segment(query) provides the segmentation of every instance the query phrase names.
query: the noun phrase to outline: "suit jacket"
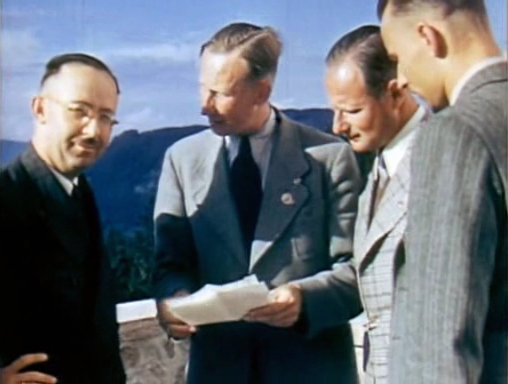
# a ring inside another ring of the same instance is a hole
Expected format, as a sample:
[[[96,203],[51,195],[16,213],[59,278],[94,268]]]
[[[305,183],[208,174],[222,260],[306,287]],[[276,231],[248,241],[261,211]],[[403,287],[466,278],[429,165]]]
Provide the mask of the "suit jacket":
[[[411,148],[408,148],[395,173],[391,178],[386,188],[369,225],[369,219],[374,183],[373,171],[370,173],[366,187],[360,198],[358,216],[355,228],[354,256],[357,278],[363,305],[367,318],[364,352],[365,383],[386,383],[388,378],[388,358],[395,264],[404,254],[404,238],[407,220],[407,203],[409,191],[410,175],[410,160]]]
[[[406,260],[397,277],[390,371],[391,383],[507,383],[508,274],[507,225],[507,64],[492,65],[478,73],[464,86],[455,105],[440,112],[423,127],[414,149],[406,247]]]
[[[233,201],[229,191],[226,151],[222,138],[208,130],[175,143],[166,154],[160,179],[155,208],[157,266],[155,277],[157,298],[169,297],[182,288],[191,292],[207,283],[222,284],[253,274],[273,287],[292,281],[301,281],[307,334],[295,327],[283,329],[241,322],[203,326],[192,339],[189,372],[189,383],[214,383],[283,382],[302,383],[356,382],[356,374],[351,333],[348,325],[338,326],[337,313],[346,310],[353,315],[359,312],[359,299],[355,289],[351,288],[349,295],[338,302],[333,288],[318,273],[329,270],[340,257],[349,257],[352,249],[352,234],[360,180],[353,154],[349,146],[333,137],[296,123],[279,114],[259,218],[250,255],[245,254]]]
[[[109,264],[103,251],[98,214],[92,192],[82,175],[79,180],[83,194],[84,209],[69,196],[52,173],[38,156],[32,146],[24,154],[0,173],[0,232],[2,236],[0,264],[0,301],[4,309],[0,318],[0,361],[6,365],[23,354],[44,352],[49,355],[48,363],[30,367],[56,376],[60,383],[125,383],[125,377],[120,359],[114,301]]]

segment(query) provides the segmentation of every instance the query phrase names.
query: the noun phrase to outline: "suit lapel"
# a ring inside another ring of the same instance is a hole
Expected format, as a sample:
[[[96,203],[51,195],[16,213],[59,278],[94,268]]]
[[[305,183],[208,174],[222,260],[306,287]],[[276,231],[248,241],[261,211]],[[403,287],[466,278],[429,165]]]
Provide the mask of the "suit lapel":
[[[370,207],[374,183],[374,177],[373,172],[370,172],[368,178],[367,183],[362,194],[360,196],[359,200],[357,218],[355,226],[354,241],[354,256],[357,260],[361,260],[363,256],[363,250],[365,247],[365,242],[369,227],[369,221]]]
[[[193,170],[196,182],[193,193],[194,200],[197,206],[198,211],[209,223],[210,227],[214,229],[226,248],[229,247],[231,252],[243,263],[247,258],[242,242],[242,236],[234,204],[229,188],[229,166],[227,162],[227,155],[224,143],[223,138],[210,132],[210,149],[205,156],[201,157],[199,162],[195,166]]]
[[[377,242],[384,238],[405,215],[407,210],[407,204],[409,192],[410,164],[409,159],[411,148],[408,148],[407,153],[401,161],[395,174],[390,180],[382,197],[370,225],[367,230],[366,225],[368,218],[368,212],[365,211],[370,203],[370,195],[365,195],[366,199],[362,201],[363,211],[367,216],[362,216],[364,223],[360,224],[359,235],[365,234],[358,250],[359,254],[358,260],[360,270],[369,260],[368,255]],[[369,180],[370,184],[370,191],[372,188],[372,180]],[[365,231],[362,231],[362,224]]]
[[[34,196],[37,212],[42,221],[47,224],[48,228],[63,246],[68,254],[72,255],[78,260],[84,260],[86,253],[86,248],[84,242],[86,242],[86,220],[83,215],[79,210],[77,206],[73,205],[71,200],[56,178],[38,156],[32,146],[21,156],[21,162],[39,193]]]
[[[309,165],[303,153],[298,130],[289,120],[278,113],[278,123],[275,131],[274,142],[264,190],[262,203],[250,257],[250,271],[281,235],[307,200],[309,191],[302,181],[304,175],[309,171]]]

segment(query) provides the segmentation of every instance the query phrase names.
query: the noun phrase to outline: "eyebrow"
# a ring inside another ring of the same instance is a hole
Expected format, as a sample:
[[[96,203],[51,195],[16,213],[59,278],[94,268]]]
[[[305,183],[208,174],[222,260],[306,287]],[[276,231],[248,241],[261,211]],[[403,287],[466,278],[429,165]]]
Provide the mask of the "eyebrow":
[[[96,106],[93,104],[85,101],[79,100],[72,100],[68,103],[81,104],[85,105],[91,108],[95,108]],[[108,112],[115,114],[115,111],[109,108],[99,107],[99,111]]]

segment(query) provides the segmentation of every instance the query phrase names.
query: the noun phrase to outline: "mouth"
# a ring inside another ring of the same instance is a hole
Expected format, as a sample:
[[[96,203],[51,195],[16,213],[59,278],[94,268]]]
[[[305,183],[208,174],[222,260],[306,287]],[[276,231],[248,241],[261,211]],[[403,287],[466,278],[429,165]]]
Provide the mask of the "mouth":
[[[224,120],[217,118],[210,117],[208,118],[210,125],[215,126],[219,126],[224,124]]]
[[[74,143],[75,147],[82,153],[92,153],[94,154],[99,152],[101,148],[100,142],[94,139],[86,139],[84,140],[79,140]]]

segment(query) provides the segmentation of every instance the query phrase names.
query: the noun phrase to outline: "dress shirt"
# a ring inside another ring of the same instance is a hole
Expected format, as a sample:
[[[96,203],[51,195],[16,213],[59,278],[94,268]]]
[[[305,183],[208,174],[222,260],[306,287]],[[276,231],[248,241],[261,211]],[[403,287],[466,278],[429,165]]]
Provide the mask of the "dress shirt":
[[[456,84],[452,92],[450,99],[450,103],[451,105],[455,104],[456,100],[458,99],[459,95],[463,88],[470,79],[476,74],[482,70],[490,66],[507,61],[506,57],[494,57],[483,60],[478,63],[474,65],[467,71],[463,75]]]
[[[56,178],[63,188],[68,195],[71,196],[73,190],[78,184],[78,178],[76,177],[72,179],[74,180],[70,180],[57,171],[50,167],[49,166],[50,171],[54,174]]]
[[[382,151],[383,157],[389,177],[393,177],[401,160],[402,160],[416,133],[416,129],[418,125],[424,117],[426,113],[425,109],[421,105],[401,130],[397,134],[386,146]],[[373,169],[378,170],[377,160],[377,156],[375,162]]]
[[[268,171],[269,163],[271,155],[271,151],[273,144],[273,133],[275,129],[276,121],[276,116],[275,112],[272,108],[270,115],[267,121],[261,131],[253,135],[249,136],[250,145],[253,158],[260,171],[262,183],[262,187],[264,188],[266,178]],[[229,165],[231,166],[238,153],[240,144],[240,137],[235,135],[225,136],[226,147],[228,151]]]

